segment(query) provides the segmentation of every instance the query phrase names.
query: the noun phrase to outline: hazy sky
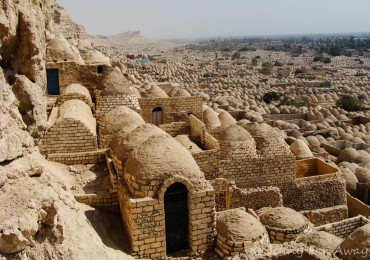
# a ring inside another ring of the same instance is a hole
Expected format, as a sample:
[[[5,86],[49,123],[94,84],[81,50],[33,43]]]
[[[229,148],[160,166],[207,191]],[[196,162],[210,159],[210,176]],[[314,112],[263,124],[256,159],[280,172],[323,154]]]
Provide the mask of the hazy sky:
[[[230,36],[262,35],[320,33],[355,32],[370,32],[370,0],[129,0],[58,0],[58,2],[66,8],[76,22],[84,26],[89,34],[111,35],[131,30],[140,30],[143,35],[150,38],[188,38]]]

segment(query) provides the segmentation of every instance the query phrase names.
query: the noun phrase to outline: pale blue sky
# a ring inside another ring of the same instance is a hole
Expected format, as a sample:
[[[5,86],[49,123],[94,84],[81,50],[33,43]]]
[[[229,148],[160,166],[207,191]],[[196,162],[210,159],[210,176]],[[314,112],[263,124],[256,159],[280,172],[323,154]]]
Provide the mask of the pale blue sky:
[[[140,30],[144,36],[151,38],[188,38],[230,36],[269,35],[284,34],[330,33],[353,32],[370,32],[370,0],[180,0],[70,0],[56,0],[64,6],[76,22],[84,26],[89,34],[111,35],[131,30]]]

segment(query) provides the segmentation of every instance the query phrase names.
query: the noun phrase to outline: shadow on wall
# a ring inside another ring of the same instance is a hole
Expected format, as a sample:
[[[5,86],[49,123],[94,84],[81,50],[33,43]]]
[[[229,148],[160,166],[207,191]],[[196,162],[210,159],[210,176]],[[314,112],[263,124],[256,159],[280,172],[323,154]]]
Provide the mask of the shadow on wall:
[[[119,213],[97,209],[93,209],[85,212],[87,218],[96,232],[102,240],[105,245],[113,249],[122,251],[127,254],[131,254],[130,245],[126,231],[124,229],[121,218]]]

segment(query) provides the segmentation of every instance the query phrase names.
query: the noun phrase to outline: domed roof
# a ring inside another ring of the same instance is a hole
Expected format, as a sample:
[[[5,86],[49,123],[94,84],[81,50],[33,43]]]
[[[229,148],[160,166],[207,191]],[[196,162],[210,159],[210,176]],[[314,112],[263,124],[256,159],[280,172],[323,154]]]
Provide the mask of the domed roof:
[[[48,43],[46,49],[46,61],[49,62],[75,62],[78,64],[84,64],[84,62],[78,50],[73,48],[65,38],[61,35],[59,35]]]
[[[312,232],[305,234],[300,235],[296,238],[296,242],[301,243],[303,243],[308,246],[313,246],[317,248],[324,249],[331,253],[334,253],[339,245],[343,240],[340,238],[327,232],[323,231],[318,231],[316,232]]]
[[[131,84],[121,72],[118,67],[117,67],[110,69],[105,72],[101,81],[99,85],[98,89],[102,90],[101,94],[104,95],[112,95],[116,94],[127,95],[135,95],[139,97],[140,96],[135,87],[131,85]]]
[[[64,89],[62,95],[73,93],[83,94],[82,95],[90,98],[91,100],[91,96],[90,93],[87,88],[80,84],[72,84],[68,86]]]
[[[145,123],[142,117],[138,113],[131,109],[125,106],[120,106],[105,114],[101,120],[101,124],[105,126],[100,134],[104,135],[111,134],[115,133],[119,131],[126,131],[127,133],[133,130],[138,126]]]
[[[230,125],[223,129],[221,131],[219,135],[219,140],[226,141],[244,141],[253,140],[254,143],[254,139],[249,132],[242,127],[238,125],[234,124],[235,125]]]
[[[314,157],[311,151],[304,141],[300,139],[296,139],[292,144],[290,147],[290,149],[295,156],[298,160]]]
[[[211,108],[208,107],[204,109],[203,114],[203,120],[207,129],[210,130],[217,127],[221,125],[221,123],[216,112],[211,109]]]
[[[267,226],[280,229],[292,230],[299,229],[309,224],[308,219],[301,214],[294,210],[290,208],[284,207],[275,207],[277,208],[272,208],[265,211],[259,216],[262,223]]]
[[[81,51],[80,50],[82,58],[85,62],[85,64],[94,65],[102,65],[111,66],[110,59],[97,50],[93,49],[85,49]]]
[[[271,126],[270,126],[265,123],[260,124],[256,123],[253,123],[251,124],[244,125],[245,129],[253,136],[256,142],[257,147],[258,148],[262,154],[273,152],[272,151],[271,147],[273,146],[279,149],[281,153],[282,152],[287,151],[285,152],[291,153],[289,149],[289,147],[286,143],[282,135],[276,130]]]
[[[118,159],[125,162],[130,152],[141,145],[145,141],[154,136],[170,136],[161,129],[151,124],[147,123],[138,126],[133,130],[127,134],[126,128],[116,133],[112,141],[110,146],[113,151]]]
[[[159,136],[153,136],[134,149],[129,156],[126,163],[126,172],[140,179],[150,181],[154,180],[159,181],[163,181],[177,175],[187,178],[194,186],[196,188],[202,189],[208,187],[208,184],[205,179],[204,175],[188,150],[185,148],[178,142],[170,136],[166,135],[161,135]]]
[[[366,251],[366,253],[370,252],[370,224],[367,224],[357,229],[346,238],[340,245],[338,249],[338,251],[343,252],[352,252],[348,254],[345,254],[340,256],[344,259],[365,259],[366,255],[364,254]],[[357,252],[364,252],[363,254],[354,254]]]
[[[236,124],[236,120],[226,111],[222,110],[219,114],[218,117],[222,125],[229,125]]]
[[[267,231],[260,221],[259,221],[254,217],[243,210],[238,208],[233,209],[217,213],[217,218],[216,225],[217,233],[221,235],[224,238],[230,241],[236,242],[255,241],[261,239],[265,235],[267,235]]]
[[[174,97],[175,96],[190,97],[191,95],[190,96],[189,92],[182,88],[181,88],[175,93]]]
[[[168,97],[167,93],[158,86],[156,85],[152,85],[151,88],[146,91],[141,93],[143,97],[151,97],[164,98],[168,98]]]
[[[56,121],[57,124],[66,118],[71,118],[81,122],[82,123],[86,126],[93,135],[96,135],[96,121],[92,114],[91,109],[86,103],[80,100],[73,99],[71,100],[66,101],[60,106],[59,111],[59,116],[57,120]]]

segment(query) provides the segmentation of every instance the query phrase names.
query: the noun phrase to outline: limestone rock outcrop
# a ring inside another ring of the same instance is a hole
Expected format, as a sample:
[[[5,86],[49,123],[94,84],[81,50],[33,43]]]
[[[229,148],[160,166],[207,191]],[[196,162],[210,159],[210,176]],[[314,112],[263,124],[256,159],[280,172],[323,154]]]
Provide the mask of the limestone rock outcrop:
[[[27,126],[28,132],[35,138],[39,138],[43,133],[46,127],[47,121],[45,94],[43,90],[38,84],[32,83],[29,79],[22,75],[16,75],[16,80],[12,87],[13,91],[17,98],[18,102],[18,108],[24,122]]]
[[[27,152],[27,149],[33,147],[33,141],[31,137],[26,130],[27,130],[27,125],[23,122],[22,117],[16,105],[16,98],[12,91],[10,86],[6,82],[2,69],[0,67],[0,137],[0,163],[5,161],[9,161],[14,159],[22,155]]]
[[[28,259],[128,259],[125,254],[108,248],[104,245],[96,232],[87,220],[84,212],[70,193],[71,184],[68,177],[68,170],[59,164],[46,161],[39,153],[35,152],[12,162],[5,166],[0,168],[0,175],[4,179],[0,188],[0,197],[3,209],[0,213],[0,254],[12,254],[17,257]]]

